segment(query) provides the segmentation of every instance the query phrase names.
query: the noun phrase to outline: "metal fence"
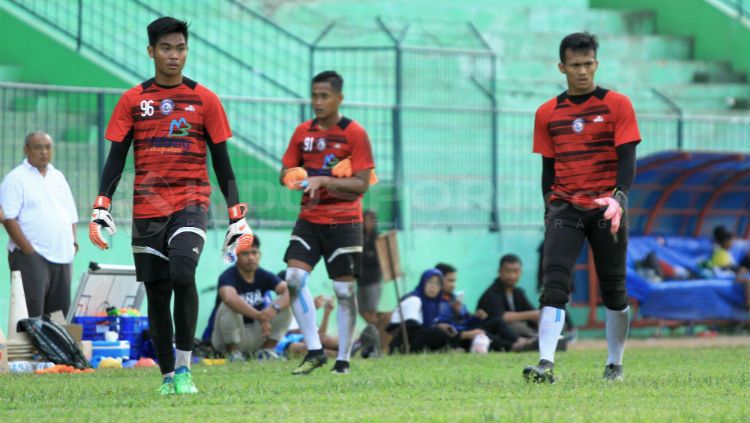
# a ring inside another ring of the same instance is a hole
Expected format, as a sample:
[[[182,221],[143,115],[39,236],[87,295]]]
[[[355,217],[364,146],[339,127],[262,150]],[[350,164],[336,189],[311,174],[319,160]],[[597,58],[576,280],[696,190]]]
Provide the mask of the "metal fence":
[[[531,152],[534,113],[478,107],[418,106],[345,102],[344,113],[361,122],[370,134],[378,172],[382,182],[366,195],[366,206],[378,210],[384,227],[394,227],[400,215],[404,227],[469,227],[498,229],[492,218],[495,212],[500,227],[540,227],[542,211],[540,182],[541,160]],[[25,84],[0,84],[0,172],[3,176],[23,160],[23,137],[34,129],[49,132],[55,140],[54,165],[62,170],[70,182],[81,216],[86,216],[97,192],[102,165],[109,147],[103,139],[103,131],[121,90],[42,86]],[[300,194],[283,189],[277,182],[280,161],[291,134],[303,115],[309,114],[307,101],[298,99],[273,99],[221,96],[231,124],[243,120],[248,133],[230,140],[230,150],[242,200],[250,202],[256,226],[290,226],[298,211]],[[664,150],[747,152],[750,145],[750,116],[720,117],[684,116],[682,145],[677,137],[679,118],[671,115],[642,115],[638,117],[643,140],[637,151],[640,157]],[[121,219],[130,215],[132,188],[132,160],[128,160],[124,177],[115,196],[115,216]],[[224,202],[217,187],[212,196],[212,214],[218,220],[224,219]],[[403,171],[401,181],[397,179],[399,132],[402,137]]]

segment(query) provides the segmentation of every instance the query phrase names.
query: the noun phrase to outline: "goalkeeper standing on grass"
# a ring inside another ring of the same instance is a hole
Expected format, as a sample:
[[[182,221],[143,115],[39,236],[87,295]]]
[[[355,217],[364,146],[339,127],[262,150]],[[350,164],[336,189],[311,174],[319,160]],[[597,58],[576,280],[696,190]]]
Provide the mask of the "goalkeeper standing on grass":
[[[227,203],[230,224],[223,251],[230,254],[250,248],[254,236],[245,220],[246,205],[239,203],[236,184],[225,141],[232,136],[224,110],[217,96],[205,87],[183,76],[182,71],[187,55],[188,32],[186,23],[170,17],[161,17],[147,27],[149,40],[148,54],[154,60],[155,76],[124,93],[115,107],[105,135],[112,144],[102,175],[99,195],[95,201],[90,227],[90,239],[98,248],[107,249],[108,245],[101,235],[102,228],[112,235],[117,231],[109,211],[112,197],[122,174],[128,152],[132,143],[135,157],[135,174],[133,204],[132,244],[137,280],[145,282],[151,338],[155,346],[163,381],[159,391],[162,395],[198,393],[190,373],[191,356],[198,312],[198,297],[195,281],[195,270],[204,245],[210,187],[206,163],[207,149],[211,151],[212,164],[221,190]],[[169,305],[174,291],[174,327]],[[173,353],[173,333],[177,354]]]
[[[363,247],[362,208],[362,196],[376,181],[370,143],[367,133],[359,123],[341,115],[339,110],[343,97],[343,79],[335,71],[325,71],[315,76],[311,83],[311,102],[316,118],[299,125],[293,134],[282,160],[281,182],[291,189],[304,189],[300,213],[291,236],[285,259],[287,266],[286,278],[290,291],[293,313],[302,331],[309,354],[292,374],[306,374],[327,363],[316,325],[316,312],[307,282],[310,273],[319,260],[323,258],[338,301],[338,320],[339,346],[337,360],[331,371],[340,374],[349,373],[349,363],[357,314],[357,307],[354,282],[360,273]]]
[[[628,328],[628,298],[625,284],[627,239],[627,192],[634,181],[636,146],[641,140],[632,104],[626,96],[594,85],[594,76],[598,66],[596,37],[587,33],[575,33],[567,36],[561,41],[559,71],[567,76],[568,90],[542,105],[536,112],[534,132],[533,151],[543,156],[542,186],[545,202],[545,224],[542,292],[540,298],[539,344],[540,360],[538,365],[525,367],[523,374],[527,381],[554,383],[554,354],[565,320],[565,307],[569,297],[572,271],[585,239],[589,241],[593,254],[603,301],[606,307],[606,332],[609,353],[603,377],[608,380],[623,380],[622,359]]]

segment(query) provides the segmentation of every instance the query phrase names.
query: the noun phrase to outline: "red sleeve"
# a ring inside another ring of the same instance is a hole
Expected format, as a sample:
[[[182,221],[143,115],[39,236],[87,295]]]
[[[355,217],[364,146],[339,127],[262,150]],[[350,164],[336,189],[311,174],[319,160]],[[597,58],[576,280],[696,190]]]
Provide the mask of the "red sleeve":
[[[300,124],[295,130],[290,140],[286,151],[282,159],[282,163],[285,168],[291,168],[298,167],[302,165],[302,155],[298,145],[298,137],[302,131],[303,125],[305,124]]]
[[[617,114],[615,118],[615,133],[614,137],[615,143],[615,147],[632,142],[639,142],[641,139],[635,113],[632,105],[628,97],[622,95],[617,105]]]
[[[352,161],[352,172],[353,174],[363,170],[371,169],[375,168],[374,160],[372,154],[370,141],[367,133],[364,128],[358,125],[353,125],[347,135],[347,139],[352,145],[351,159]]]
[[[232,137],[232,133],[230,127],[225,111],[218,97],[213,92],[206,90],[203,96],[204,104],[204,127],[213,143],[218,143],[223,142]]]
[[[555,152],[553,142],[548,130],[548,122],[549,118],[547,110],[547,103],[538,109],[535,115],[535,119],[533,141],[533,152],[541,154],[543,157],[554,158],[555,156]]]
[[[129,95],[129,92],[127,92],[121,96],[113,111],[105,133],[105,139],[115,142],[122,142],[130,132],[134,125],[131,102]]]

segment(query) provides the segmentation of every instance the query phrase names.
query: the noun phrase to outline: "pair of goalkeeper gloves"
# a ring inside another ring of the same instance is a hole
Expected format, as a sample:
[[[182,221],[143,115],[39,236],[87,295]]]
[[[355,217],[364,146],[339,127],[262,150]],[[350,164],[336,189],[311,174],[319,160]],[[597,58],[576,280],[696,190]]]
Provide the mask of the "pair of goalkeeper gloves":
[[[305,169],[301,167],[295,167],[289,169],[286,171],[282,180],[285,186],[291,190],[297,190],[306,188],[308,175]],[[353,174],[351,164],[351,159],[348,157],[337,163],[331,170],[332,176],[342,178],[351,177]],[[374,169],[370,174],[369,185],[374,185],[378,183],[378,179]]]
[[[232,262],[236,259],[236,255],[251,248],[254,237],[253,233],[245,218],[247,210],[247,204],[241,203],[228,208],[229,220],[229,227],[225,239],[222,251],[227,262]],[[103,238],[102,234],[102,230],[106,231],[110,236],[117,232],[114,221],[110,213],[111,199],[105,196],[98,196],[94,203],[92,215],[89,226],[89,238],[94,245],[103,250],[108,249],[109,245]]]

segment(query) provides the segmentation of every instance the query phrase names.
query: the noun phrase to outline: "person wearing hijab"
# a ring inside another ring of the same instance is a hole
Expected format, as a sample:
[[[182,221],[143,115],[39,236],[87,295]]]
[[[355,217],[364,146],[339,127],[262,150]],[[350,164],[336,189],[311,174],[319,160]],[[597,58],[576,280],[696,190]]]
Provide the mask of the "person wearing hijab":
[[[405,351],[405,345],[400,327],[402,319],[401,312],[405,323],[411,352],[435,351],[443,349],[447,346],[451,337],[456,336],[457,332],[452,325],[445,323],[439,323],[442,295],[443,275],[438,269],[428,269],[422,273],[419,283],[413,291],[402,298],[399,308],[394,311],[388,330],[394,337],[390,344],[390,351]]]

